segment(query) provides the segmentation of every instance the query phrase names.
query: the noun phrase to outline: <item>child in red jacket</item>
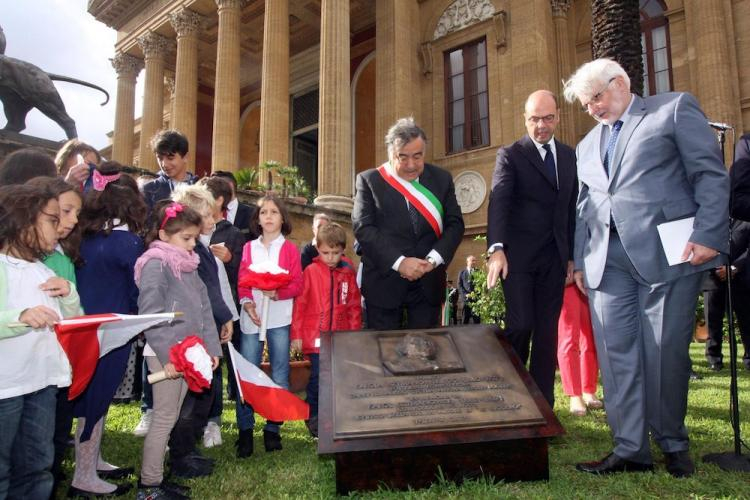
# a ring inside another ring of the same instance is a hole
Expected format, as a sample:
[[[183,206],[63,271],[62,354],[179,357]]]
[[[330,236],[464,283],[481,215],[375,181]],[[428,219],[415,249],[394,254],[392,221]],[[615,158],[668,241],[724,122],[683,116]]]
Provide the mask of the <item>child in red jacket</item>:
[[[346,245],[346,234],[343,228],[335,223],[329,223],[319,229],[316,239],[316,245],[319,255],[303,272],[304,285],[302,294],[297,297],[294,303],[290,337],[292,351],[302,351],[311,361],[311,374],[307,389],[306,400],[310,406],[310,418],[306,423],[311,434],[317,438],[319,355],[320,333],[344,330],[357,330],[361,328],[361,296],[356,283],[356,272],[348,259],[342,259]]]

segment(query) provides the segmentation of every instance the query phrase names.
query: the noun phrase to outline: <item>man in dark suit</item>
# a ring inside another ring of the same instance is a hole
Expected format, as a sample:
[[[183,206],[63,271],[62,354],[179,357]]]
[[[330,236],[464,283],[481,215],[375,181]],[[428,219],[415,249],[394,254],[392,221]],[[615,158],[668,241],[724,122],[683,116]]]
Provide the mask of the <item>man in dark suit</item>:
[[[732,224],[732,234],[730,244],[730,257],[732,277],[732,303],[734,312],[736,316],[744,351],[743,361],[746,369],[750,370],[750,263],[747,258],[750,251],[750,222],[734,220]],[[703,282],[704,312],[708,330],[708,337],[705,347],[705,355],[711,370],[718,371],[723,370],[723,360],[722,347],[724,332],[723,326],[727,310],[727,275],[725,266],[719,266],[705,275]]]
[[[405,308],[408,328],[427,328],[439,325],[441,304],[445,297],[446,281],[446,269],[462,239],[464,227],[461,211],[456,199],[452,176],[447,171],[424,162],[426,137],[423,130],[417,126],[412,118],[402,118],[391,127],[386,137],[389,161],[378,168],[367,170],[356,177],[356,192],[352,217],[354,234],[362,250],[362,293],[365,299],[368,328],[383,330],[400,328]]]
[[[548,90],[538,90],[530,95],[526,102],[524,116],[528,134],[512,145],[498,149],[488,210],[488,287],[493,287],[502,278],[506,307],[506,336],[525,365],[531,354],[529,371],[550,406],[554,407],[554,381],[557,345],[557,328],[565,283],[572,280],[572,248],[577,187],[575,154],[571,148],[554,139],[554,131],[559,121],[559,112],[555,95]]]
[[[598,123],[576,147],[580,192],[577,207],[574,252],[575,267],[574,278],[579,289],[588,295],[599,364],[603,383],[607,418],[615,441],[612,451],[601,460],[576,464],[579,471],[596,474],[653,470],[650,435],[663,451],[667,471],[676,478],[694,474],[685,421],[690,370],[689,344],[694,330],[696,300],[703,272],[723,264],[719,252],[728,252],[728,206],[729,182],[715,138],[695,98],[687,93],[664,93],[643,98],[630,92],[630,78],[618,63],[609,59],[598,59],[582,65],[565,85],[565,97],[570,101],[577,99]],[[657,227],[670,221],[678,234],[687,242],[674,263],[667,259]]]
[[[215,171],[210,175],[223,178],[229,181],[232,187],[232,199],[228,202],[225,218],[241,231],[246,242],[253,239],[257,238],[258,234],[256,234],[255,229],[250,227],[250,222],[253,213],[257,208],[238,201],[236,194],[237,186],[233,173],[226,171]]]
[[[462,319],[463,324],[468,324],[472,322],[476,324],[480,323],[480,318],[473,310],[467,298],[468,294],[472,292],[474,287],[471,278],[471,274],[475,269],[476,257],[472,255],[467,257],[467,266],[460,271],[458,278],[458,290],[463,304]]]

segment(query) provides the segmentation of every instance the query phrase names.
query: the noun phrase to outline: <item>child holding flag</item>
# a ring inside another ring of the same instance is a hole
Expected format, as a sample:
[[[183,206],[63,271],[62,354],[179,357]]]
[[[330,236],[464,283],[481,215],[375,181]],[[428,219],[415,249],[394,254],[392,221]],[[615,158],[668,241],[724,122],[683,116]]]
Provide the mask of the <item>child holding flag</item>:
[[[318,254],[303,272],[304,290],[294,303],[291,331],[291,348],[295,351],[302,351],[311,361],[311,373],[307,389],[306,401],[310,406],[310,416],[306,423],[309,430],[313,437],[317,437],[319,354],[321,332],[330,332],[340,330],[357,330],[361,328],[361,297],[356,281],[356,272],[348,259],[342,259],[346,245],[346,233],[340,225],[335,223],[328,223],[318,229],[316,236],[316,247]]]
[[[149,248],[138,260],[135,267],[135,281],[140,291],[138,302],[140,314],[178,311],[184,314],[173,323],[150,328],[145,331],[147,343],[143,353],[150,373],[165,371],[168,379],[153,385],[153,417],[144,444],[141,472],[137,495],[138,499],[163,497],[172,498],[186,498],[188,488],[164,481],[164,458],[168,439],[177,419],[188,387],[170,360],[169,352],[174,345],[192,334],[201,338],[213,360],[214,370],[218,364],[221,348],[206,288],[197,271],[199,258],[193,251],[202,226],[202,218],[196,211],[179,203],[166,201],[156,204],[154,211],[154,226],[146,238]]]
[[[56,193],[48,187],[21,185],[0,188],[0,351],[4,355],[0,367],[0,498],[48,498],[53,485],[52,467],[54,450],[53,441],[57,389],[71,383],[70,365],[52,329],[54,323],[64,316],[74,316],[80,313],[79,299],[74,285],[55,274],[39,260],[54,250],[57,245],[60,209]],[[27,327],[17,327],[16,322],[25,323]]]
[[[284,204],[274,195],[266,195],[258,200],[258,209],[254,212],[250,222],[250,229],[262,235],[245,244],[240,265],[238,290],[242,308],[240,320],[241,331],[240,352],[243,357],[256,366],[260,366],[264,345],[267,340],[273,381],[284,389],[288,389],[289,367],[289,331],[292,318],[293,299],[302,292],[301,258],[296,246],[285,238],[292,230],[288,213]],[[242,287],[243,277],[250,272],[250,265],[269,263],[288,271],[292,280],[286,285],[271,291]],[[254,413],[252,406],[245,404],[238,397],[237,404],[237,422],[239,430],[239,438],[237,444],[237,456],[243,458],[252,455],[254,447],[253,443]],[[264,445],[267,452],[281,450],[280,426],[283,422],[267,421],[264,430]],[[262,318],[262,312],[256,303],[260,303],[264,295],[271,300],[267,318]],[[265,339],[261,337],[261,320],[267,328]]]
[[[80,224],[83,239],[80,250],[83,263],[76,271],[77,282],[81,297],[81,304],[87,314],[119,313],[133,314],[138,312],[137,303],[138,290],[133,280],[133,271],[136,260],[144,252],[143,235],[147,208],[138,190],[136,181],[121,172],[122,165],[112,160],[101,164],[92,171],[91,180],[92,189],[86,194]],[[109,407],[126,370],[132,342],[128,342],[100,358],[93,376],[85,390],[75,401],[74,414],[78,419],[75,438],[75,468],[69,495],[122,494],[132,485],[117,485],[106,480],[122,479],[133,472],[132,468],[119,468],[102,459],[100,452],[106,417]]]
[[[42,261],[48,267],[58,276],[76,284],[75,268],[74,263],[80,263],[80,249],[81,235],[78,220],[82,207],[83,199],[77,187],[65,181],[60,177],[37,177],[27,181],[28,185],[51,189],[55,194],[60,207],[60,221],[58,225],[58,243],[54,251],[46,255]],[[64,476],[62,472],[62,462],[67,452],[72,428],[74,403],[68,399],[68,387],[58,389],[55,419],[54,446],[55,451],[52,472],[55,478],[54,492]]]

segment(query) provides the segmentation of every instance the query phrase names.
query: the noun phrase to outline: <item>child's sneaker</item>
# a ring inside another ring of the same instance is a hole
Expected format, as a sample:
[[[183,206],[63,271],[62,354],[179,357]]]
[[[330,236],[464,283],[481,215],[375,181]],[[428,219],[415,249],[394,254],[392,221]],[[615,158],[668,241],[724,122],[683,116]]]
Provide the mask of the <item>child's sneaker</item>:
[[[214,421],[209,421],[207,425],[204,430],[203,439],[203,444],[205,448],[209,448],[221,445],[222,441],[220,426]]]
[[[175,488],[169,488],[163,483],[159,485],[150,486],[142,485],[139,480],[136,496],[136,500],[180,500],[189,499],[190,497],[184,494],[179,493]]]
[[[133,434],[138,437],[145,437],[149,430],[151,423],[153,415],[153,410],[149,408],[146,412],[142,413],[140,421],[134,429]]]

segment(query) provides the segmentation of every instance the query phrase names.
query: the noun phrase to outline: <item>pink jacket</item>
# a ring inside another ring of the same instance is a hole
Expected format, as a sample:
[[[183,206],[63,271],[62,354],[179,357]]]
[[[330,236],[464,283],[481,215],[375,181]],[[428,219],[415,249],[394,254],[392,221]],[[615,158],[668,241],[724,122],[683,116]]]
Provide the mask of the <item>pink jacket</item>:
[[[297,248],[291,241],[285,240],[280,251],[278,265],[289,272],[292,278],[289,284],[277,290],[278,300],[292,299],[300,294],[303,288],[303,280],[301,266],[301,257]],[[247,242],[244,247],[239,271],[238,282],[242,282],[245,274],[249,272],[248,269],[252,262],[251,242]],[[239,286],[238,291],[239,299],[246,298],[252,299],[252,288]]]

